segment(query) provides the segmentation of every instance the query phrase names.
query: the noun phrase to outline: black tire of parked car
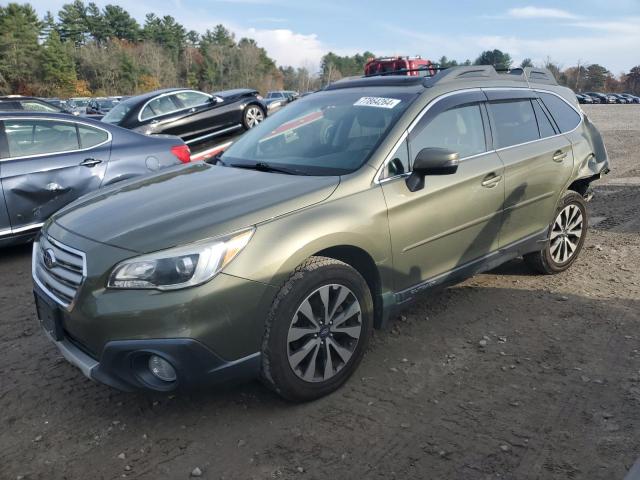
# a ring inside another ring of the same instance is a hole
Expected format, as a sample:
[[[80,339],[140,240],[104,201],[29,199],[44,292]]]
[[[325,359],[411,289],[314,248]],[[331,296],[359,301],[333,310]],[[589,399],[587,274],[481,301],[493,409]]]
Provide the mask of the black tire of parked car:
[[[372,332],[374,314],[372,297],[366,281],[357,271],[347,264],[331,258],[313,256],[296,268],[277,294],[267,318],[262,348],[262,379],[265,384],[287,400],[299,402],[317,399],[338,389],[354,372],[362,359]],[[299,309],[312,293],[322,287],[337,284],[346,286],[353,294],[359,303],[361,310],[361,332],[352,354],[348,361],[330,379],[311,382],[304,380],[298,376],[290,365],[289,346],[289,329],[294,323]]]
[[[543,250],[529,254],[524,255],[524,259],[528,266],[537,272],[548,275],[561,273],[569,268],[575,261],[578,257],[586,238],[588,227],[588,219],[585,200],[580,194],[573,191],[568,191],[561,200],[549,228],[549,237]],[[554,260],[551,249],[552,247],[552,233],[554,230],[554,225],[562,211],[571,206],[576,207],[582,216],[582,222],[580,232],[580,236],[577,241],[575,249],[569,258],[563,262],[559,262]]]
[[[244,110],[242,119],[243,125],[246,130],[253,128],[260,123],[265,120],[266,116],[267,116],[264,108],[257,104],[253,103],[246,106]]]

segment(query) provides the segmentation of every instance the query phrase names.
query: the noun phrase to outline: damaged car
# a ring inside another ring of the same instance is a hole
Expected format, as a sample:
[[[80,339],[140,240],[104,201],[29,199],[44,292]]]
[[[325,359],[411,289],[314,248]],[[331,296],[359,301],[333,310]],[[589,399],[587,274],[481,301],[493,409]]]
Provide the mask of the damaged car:
[[[63,356],[90,378],[122,390],[173,391],[257,378],[288,400],[307,401],[331,393],[347,381],[362,360],[373,328],[380,327],[422,292],[451,284],[521,256],[536,273],[553,274],[568,270],[579,256],[587,234],[587,202],[590,184],[608,171],[608,157],[599,133],[580,108],[572,90],[559,86],[548,70],[529,68],[503,75],[488,65],[445,69],[431,77],[387,75],[342,80],[293,103],[242,136],[210,164],[198,163],[170,170],[84,197],[54,215],[45,225],[33,249],[33,275],[37,310],[42,326]]]
[[[27,241],[32,238],[50,215],[79,197],[100,188],[176,165],[190,161],[190,149],[177,137],[153,138],[99,122],[63,114],[26,112],[7,112],[0,115],[0,246]]]

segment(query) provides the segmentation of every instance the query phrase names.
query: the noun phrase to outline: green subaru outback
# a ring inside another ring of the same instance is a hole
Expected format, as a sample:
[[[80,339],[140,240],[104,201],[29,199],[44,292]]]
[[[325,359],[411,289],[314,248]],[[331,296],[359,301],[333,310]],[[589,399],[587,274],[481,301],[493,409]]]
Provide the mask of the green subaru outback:
[[[121,390],[172,391],[258,377],[288,400],[309,400],[331,393],[347,380],[361,361],[373,328],[382,327],[397,310],[425,290],[452,283],[520,256],[539,273],[552,274],[566,270],[577,259],[587,232],[586,200],[590,183],[608,171],[608,157],[600,135],[581,110],[572,91],[557,84],[547,70],[529,69],[500,74],[491,67],[461,67],[444,70],[429,78],[393,75],[344,80],[299,100],[244,135],[214,161],[178,167],[91,194],[64,208],[45,224],[33,250],[33,275],[37,310],[42,326],[63,355],[88,377]]]

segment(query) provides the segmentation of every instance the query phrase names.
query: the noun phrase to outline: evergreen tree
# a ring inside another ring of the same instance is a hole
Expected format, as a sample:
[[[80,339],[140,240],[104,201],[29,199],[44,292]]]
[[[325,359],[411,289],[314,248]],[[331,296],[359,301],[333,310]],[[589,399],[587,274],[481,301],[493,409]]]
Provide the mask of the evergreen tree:
[[[49,94],[58,95],[66,95],[70,96],[74,93],[76,81],[77,80],[74,61],[71,53],[65,44],[61,42],[59,34],[56,30],[52,30],[50,33],[43,46],[40,57],[42,68],[42,79]]]
[[[122,7],[113,5],[108,5],[104,7],[102,18],[107,37],[125,40],[132,42],[136,42],[140,35],[140,27],[136,20],[126,11]]]
[[[34,9],[29,4],[21,5],[14,3],[9,3],[6,7],[0,6],[0,90],[4,93],[31,93],[40,68],[37,61],[40,48],[38,41],[42,25]]]
[[[73,3],[65,4],[58,14],[59,21],[58,28],[62,41],[71,41],[77,46],[85,44],[91,34],[90,27],[90,21],[88,18],[88,10],[82,0],[75,0]]]
[[[475,65],[492,65],[498,69],[507,69],[511,68],[512,62],[511,56],[507,53],[503,52],[498,49],[483,51],[478,58],[474,62]]]

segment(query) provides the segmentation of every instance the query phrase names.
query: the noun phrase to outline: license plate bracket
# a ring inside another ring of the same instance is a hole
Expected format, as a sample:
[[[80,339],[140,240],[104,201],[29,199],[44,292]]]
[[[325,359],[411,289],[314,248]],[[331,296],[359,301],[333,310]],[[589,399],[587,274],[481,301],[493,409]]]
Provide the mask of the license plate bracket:
[[[54,340],[59,341],[63,340],[62,318],[62,314],[58,306],[39,295],[38,293],[34,292],[35,301],[38,318],[42,327]]]

